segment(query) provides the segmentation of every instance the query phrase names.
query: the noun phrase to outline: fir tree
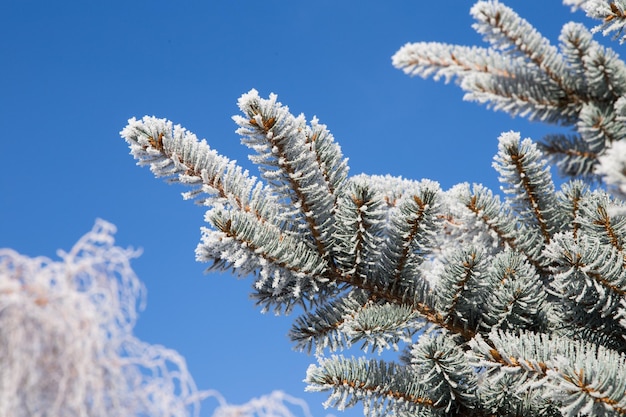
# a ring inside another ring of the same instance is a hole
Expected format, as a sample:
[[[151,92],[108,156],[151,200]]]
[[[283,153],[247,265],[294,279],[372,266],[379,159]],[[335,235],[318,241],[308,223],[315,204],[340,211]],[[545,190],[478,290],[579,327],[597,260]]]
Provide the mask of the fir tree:
[[[509,8],[496,1],[480,1],[472,9],[476,28],[492,46],[483,48],[427,43],[406,44],[394,55],[393,64],[410,74],[457,80],[470,99],[513,114],[573,128],[571,135],[555,134],[536,143],[512,131],[501,134],[494,165],[502,183],[503,197],[480,185],[461,184],[443,191],[436,182],[363,175],[349,176],[347,162],[325,124],[294,115],[272,95],[263,99],[254,89],[239,99],[238,131],[260,171],[259,180],[182,127],[158,118],[131,119],[122,133],[139,165],[149,165],[156,176],[192,187],[184,196],[208,207],[196,259],[210,263],[209,270],[227,270],[238,276],[254,275],[253,296],[263,309],[288,314],[298,305],[304,310],[289,333],[297,348],[318,354],[318,364],[310,366],[306,376],[310,390],[329,391],[328,404],[341,409],[361,402],[367,416],[399,415],[424,416],[529,416],[626,415],[626,218],[622,216],[625,204],[590,181],[603,175],[619,189],[624,155],[618,153],[626,132],[621,115],[626,105],[626,66],[613,51],[599,44],[582,24],[565,24],[558,49]],[[620,37],[626,16],[622,2],[568,1],[603,21],[597,29]],[[396,362],[369,357],[349,358],[335,353],[352,345],[374,350],[403,349]],[[553,161],[570,180],[557,188],[549,171]]]

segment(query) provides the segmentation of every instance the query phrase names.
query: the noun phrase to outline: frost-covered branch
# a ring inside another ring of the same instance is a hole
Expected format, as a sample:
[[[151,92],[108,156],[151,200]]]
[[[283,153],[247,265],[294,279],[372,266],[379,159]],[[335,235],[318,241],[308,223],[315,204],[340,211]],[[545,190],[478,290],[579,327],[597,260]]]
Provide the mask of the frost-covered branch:
[[[623,44],[626,39],[626,35],[623,35],[624,28],[626,25],[626,2],[623,0],[613,0],[609,1],[605,0],[579,0],[576,6],[582,8],[589,17],[602,21],[601,24],[593,28],[593,32],[601,32],[606,36],[611,34]]]
[[[131,269],[129,262],[138,252],[114,246],[113,235],[116,227],[99,219],[91,231],[81,238],[69,252],[60,252],[60,262],[44,258],[29,258],[10,249],[0,249],[0,382],[0,415],[20,417],[75,415],[92,417],[117,415],[178,417],[197,416],[204,394],[198,391],[182,357],[176,352],[161,346],[148,344],[137,339],[132,333],[138,310],[144,301],[144,288]]]
[[[242,115],[234,116],[242,142],[252,150],[251,161],[260,167],[260,182],[181,128],[152,127],[154,120],[132,121],[124,135],[141,164],[150,164],[155,174],[197,186],[193,192],[208,208],[197,258],[241,275],[254,275],[254,296],[265,309],[290,312],[295,304],[306,307],[289,334],[297,349],[315,352],[319,362],[306,373],[310,391],[329,391],[328,404],[342,409],[362,402],[367,415],[456,416],[531,416],[624,415],[626,331],[626,210],[620,198],[626,195],[626,150],[621,144],[626,136],[626,65],[614,51],[599,44],[582,24],[568,23],[563,27],[556,47],[510,8],[497,1],[479,1],[472,9],[476,29],[490,45],[483,48],[421,42],[403,46],[393,57],[393,63],[410,75],[457,81],[471,99],[512,114],[572,128],[571,134],[551,134],[539,144],[512,131],[500,135],[493,166],[499,174],[502,196],[479,184],[461,184],[443,191],[437,182],[361,174],[349,178],[346,160],[325,125],[291,114],[273,93],[265,100],[253,89],[238,100]],[[357,345],[364,351],[404,350],[397,361],[324,355]],[[556,188],[549,162],[556,162],[563,174],[579,177]],[[613,198],[591,181],[603,177],[616,194]],[[597,2],[569,0],[571,7],[590,7]],[[615,16],[623,11],[619,2],[607,5]]]
[[[610,146],[626,137],[626,127],[619,118],[620,100],[626,93],[626,66],[614,51],[593,40],[591,32],[581,24],[571,23],[564,25],[559,40],[559,47],[554,46],[525,20],[500,1],[478,1],[472,9],[472,15],[476,20],[474,27],[491,45],[487,48],[469,47],[429,42],[408,43],[393,56],[393,65],[411,75],[449,80],[455,78],[466,94],[465,99],[485,103],[494,109],[540,121],[572,127],[576,134],[570,135],[557,134],[546,137],[542,146],[565,175],[574,176],[593,176],[598,159]],[[590,1],[584,3],[585,10],[607,9],[612,14],[605,18],[613,31],[618,20],[622,28],[624,19],[620,2]],[[583,2],[568,2],[575,7]]]
[[[536,395],[545,400],[546,407],[558,407],[563,415],[572,416],[582,415],[605,416],[616,416],[626,414],[626,399],[623,394],[626,381],[626,356],[583,342],[575,342],[566,338],[537,334],[524,333],[517,335],[508,334],[503,332],[495,332],[490,334],[488,343],[479,336],[470,343],[477,366],[483,367],[493,379],[514,377],[523,389],[534,391]],[[500,393],[486,391],[483,395],[501,399]]]
[[[212,417],[294,417],[298,416],[305,417],[312,417],[308,404],[304,400],[289,395],[282,391],[275,391],[267,395],[252,399],[241,405],[229,404],[219,392],[210,391],[208,394],[218,400],[218,406],[213,412]],[[294,408],[299,409],[298,413]]]

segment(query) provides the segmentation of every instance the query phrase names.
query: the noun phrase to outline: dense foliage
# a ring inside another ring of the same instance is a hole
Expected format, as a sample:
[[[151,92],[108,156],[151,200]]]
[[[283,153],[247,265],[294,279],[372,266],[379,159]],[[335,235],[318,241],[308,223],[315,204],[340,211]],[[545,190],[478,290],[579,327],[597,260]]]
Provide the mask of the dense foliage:
[[[626,221],[623,202],[594,185],[602,177],[619,192],[625,174],[623,149],[626,84],[626,66],[613,50],[599,44],[582,24],[570,23],[563,27],[558,49],[511,9],[496,1],[479,1],[472,9],[476,29],[490,45],[483,48],[420,42],[403,46],[393,58],[394,65],[410,74],[456,80],[470,99],[513,114],[573,128],[570,135],[554,134],[537,143],[512,131],[501,134],[494,163],[504,190],[503,197],[478,184],[461,184],[443,191],[436,182],[363,175],[350,176],[346,159],[325,124],[293,115],[273,95],[263,99],[254,89],[239,99],[238,131],[260,171],[260,180],[216,152],[190,132],[166,120],[149,117],[131,119],[122,134],[139,164],[148,165],[156,176],[192,187],[184,196],[208,207],[196,258],[214,269],[254,276],[253,296],[263,308],[288,313],[298,304],[306,309],[294,322],[290,337],[299,349],[316,352],[319,362],[307,370],[308,389],[330,391],[328,404],[341,409],[361,402],[367,415],[560,416],[626,414]],[[626,20],[626,2],[580,1],[566,2],[603,21],[596,30],[620,36]],[[405,349],[396,361],[329,354],[357,344],[366,350]],[[549,171],[552,161],[571,179],[557,189]]]

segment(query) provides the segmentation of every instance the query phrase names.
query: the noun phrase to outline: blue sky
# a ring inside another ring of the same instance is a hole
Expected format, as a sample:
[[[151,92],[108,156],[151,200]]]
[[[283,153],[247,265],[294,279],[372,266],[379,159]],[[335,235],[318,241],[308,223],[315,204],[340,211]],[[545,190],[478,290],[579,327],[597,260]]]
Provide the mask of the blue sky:
[[[221,153],[254,170],[235,131],[236,98],[255,87],[263,97],[273,91],[295,114],[315,115],[328,126],[350,160],[351,174],[392,174],[414,179],[429,178],[439,181],[444,189],[462,181],[479,182],[497,189],[497,176],[491,165],[500,132],[512,130],[537,139],[551,129],[462,101],[462,92],[456,86],[408,77],[391,66],[391,55],[408,41],[437,41],[470,45],[483,43],[471,27],[470,2],[374,1],[189,1],[79,1],[7,0],[0,4],[0,120],[3,162],[0,166],[0,247],[11,247],[24,254],[54,257],[58,248],[69,249],[80,236],[89,231],[97,217],[118,225],[117,244],[143,248],[143,254],[132,265],[148,289],[148,303],[135,332],[144,341],[166,345],[184,355],[199,388],[219,390],[230,402],[239,403],[279,388],[308,401],[316,417],[327,414],[319,404],[325,395],[303,394],[305,370],[315,358],[294,351],[286,335],[294,318],[260,314],[248,297],[250,280],[236,280],[228,274],[203,274],[204,266],[193,259],[203,221],[203,209],[181,199],[182,188],[154,179],[148,169],[137,167],[119,133],[130,117],[148,115],[168,118],[200,136]],[[563,22],[584,20],[581,12],[573,14],[558,1],[545,2],[514,0],[506,2],[556,43]],[[210,415],[213,402],[208,402],[202,415]],[[345,415],[361,415],[360,407]]]

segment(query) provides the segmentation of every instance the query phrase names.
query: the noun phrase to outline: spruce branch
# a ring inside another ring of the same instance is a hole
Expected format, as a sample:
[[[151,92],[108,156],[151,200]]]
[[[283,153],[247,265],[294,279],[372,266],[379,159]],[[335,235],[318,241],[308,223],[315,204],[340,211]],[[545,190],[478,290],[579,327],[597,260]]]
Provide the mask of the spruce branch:
[[[384,226],[388,213],[388,205],[383,194],[364,177],[356,177],[349,180],[337,201],[335,239],[336,243],[335,254],[335,262],[344,274],[357,276],[365,282],[372,279],[375,266],[381,257],[381,247],[383,243]]]
[[[235,211],[227,211],[218,208],[208,211],[206,216],[210,223],[215,225],[218,231],[222,233],[221,241],[236,241],[242,248],[246,248],[257,257],[263,259],[267,262],[288,270],[295,274],[306,274],[312,276],[323,275],[326,267],[320,256],[314,251],[302,240],[295,236],[283,233],[280,229],[271,224],[258,222],[256,218],[248,213],[243,213]],[[237,263],[247,263],[249,259],[238,259]],[[204,260],[211,259],[211,256],[207,256]]]
[[[577,124],[577,129],[589,152],[596,155],[602,154],[610,144],[619,141],[626,136],[626,128],[623,122],[616,116],[613,107],[600,108],[593,104],[582,106]]]
[[[306,373],[311,390],[331,391],[327,404],[343,408],[362,401],[368,414],[493,416],[498,415],[620,415],[625,408],[620,397],[626,390],[623,373],[626,318],[626,220],[611,211],[624,205],[579,181],[567,183],[556,193],[546,155],[559,163],[563,172],[590,180],[597,162],[608,149],[613,159],[626,132],[623,118],[626,89],[626,67],[613,51],[599,45],[582,25],[565,24],[560,37],[560,51],[510,9],[495,1],[481,1],[472,9],[478,30],[492,45],[485,49],[433,43],[406,44],[393,58],[394,65],[413,75],[458,81],[467,97],[513,114],[573,127],[575,134],[548,137],[541,146],[512,132],[501,134],[494,164],[506,195],[504,201],[483,186],[462,184],[445,193],[435,182],[362,175],[348,178],[347,162],[327,128],[314,118],[309,124],[303,116],[293,116],[274,94],[263,100],[254,89],[238,100],[243,115],[234,117],[243,143],[252,149],[251,161],[258,165],[265,185],[201,145],[188,133],[150,121],[137,125],[130,135],[139,160],[152,165],[154,173],[197,187],[188,195],[210,206],[197,259],[215,262],[213,267],[255,277],[254,298],[265,308],[288,312],[298,303],[306,310],[289,333],[297,348],[322,354],[362,343],[362,350],[397,349],[400,342],[408,343],[404,365],[365,359],[325,358]],[[611,359],[619,367],[606,378],[601,360]],[[625,175],[619,163],[610,171],[615,178]]]
[[[557,405],[564,416],[591,415],[607,416],[612,415],[623,415],[626,401],[623,395],[626,382],[626,357],[611,350],[581,341],[574,341],[567,338],[526,332],[516,335],[500,331],[489,333],[489,343],[479,335],[469,343],[476,360],[476,365],[486,368],[485,378],[495,380],[512,375],[517,376],[515,389],[519,391],[529,389],[540,389],[541,396]]]
[[[307,391],[331,391],[329,398],[325,404],[343,410],[354,405],[359,402],[363,403],[365,415],[375,417],[381,417],[389,414],[404,415],[439,415],[445,407],[435,405],[436,400],[431,397],[427,389],[420,384],[415,375],[408,367],[376,360],[353,359],[334,356],[321,360],[318,366],[311,365],[307,371]]]
[[[437,399],[434,406],[443,407],[447,413],[461,409],[472,409],[477,407],[476,398],[477,377],[475,371],[470,365],[463,350],[449,338],[442,334],[436,335],[423,335],[411,350],[410,359],[411,368],[417,372],[419,380],[427,387],[432,387],[431,396]]]
[[[340,188],[344,183],[348,176],[349,169],[347,163],[347,158],[343,158],[340,146],[336,142],[326,125],[320,123],[315,116],[311,121],[310,128],[306,130],[306,137],[312,149],[315,151],[317,163],[331,194],[336,196]]]
[[[559,172],[564,175],[581,178],[587,177],[592,178],[594,170],[599,157],[598,153],[592,152],[587,142],[579,135],[550,134],[545,136],[542,141],[537,144],[539,149],[546,155],[548,159],[552,162],[559,168]]]
[[[255,89],[239,98],[239,106],[245,117],[235,115],[234,120],[241,127],[236,131],[243,137],[242,142],[255,151],[257,155],[251,155],[250,159],[260,167],[262,177],[272,186],[275,193],[286,201],[286,206],[291,207],[290,215],[300,226],[308,229],[312,242],[322,257],[329,261],[333,244],[334,222],[333,215],[336,189],[340,186],[347,173],[346,163],[342,160],[339,148],[325,129],[316,122],[314,130],[307,126],[303,116],[295,117],[290,114],[288,108],[277,101],[277,95],[271,94],[269,100],[261,99]]]
[[[470,13],[477,21],[472,27],[487,40],[495,48],[514,55],[518,54],[524,56],[541,70],[563,91],[570,95],[569,89],[563,76],[564,63],[557,49],[531,25],[510,8],[496,1],[479,1],[471,9]]]
[[[388,232],[383,246],[380,267],[381,272],[389,277],[381,286],[389,286],[391,292],[403,292],[411,288],[412,282],[417,274],[415,269],[431,251],[434,237],[442,225],[439,216],[441,208],[440,197],[440,189],[438,184],[430,181],[423,181],[415,185],[415,189],[403,194],[389,211]]]
[[[572,127],[577,133],[569,138],[561,134],[547,138],[544,149],[560,167],[563,174],[582,178],[593,176],[598,160],[611,144],[626,137],[626,127],[616,114],[618,101],[626,94],[626,65],[613,50],[604,47],[592,39],[592,34],[580,24],[570,23],[564,25],[560,37],[560,50],[554,46],[524,19],[498,1],[478,1],[472,9],[472,14],[477,21],[474,27],[492,46],[488,48],[469,47],[429,42],[406,44],[393,56],[393,65],[409,74],[449,80],[456,78],[461,88],[466,92],[465,99],[487,104],[490,108],[544,122]],[[621,14],[623,0],[610,3],[599,1],[584,2],[587,10],[607,8],[614,15],[608,20],[617,20],[614,13]],[[571,2],[575,7],[579,2]]]
[[[374,301],[383,301],[401,306],[409,306],[412,312],[417,312],[427,321],[438,326],[448,327],[456,333],[460,332],[466,338],[472,337],[463,330],[445,323],[440,315],[433,307],[429,286],[418,267],[434,246],[434,238],[442,224],[439,213],[441,204],[439,194],[441,194],[438,184],[430,181],[417,182],[388,177],[366,176],[362,175],[351,178],[344,188],[345,194],[338,199],[336,227],[336,240],[340,255],[337,259],[337,265],[341,268],[329,279],[366,291]]]
[[[499,75],[485,74],[473,74],[462,79],[460,86],[466,93],[463,99],[484,104],[490,109],[507,112],[512,116],[519,116],[526,117],[531,120],[563,125],[574,125],[580,107],[578,103],[569,101],[547,80],[542,83],[542,74],[533,71],[531,66],[518,68],[516,77],[503,77]]]
[[[602,23],[592,29],[595,32],[601,32],[606,36],[614,32],[614,39],[619,39],[619,43],[624,43],[626,36],[622,35],[626,22],[626,2],[623,0],[614,0],[609,2],[602,0],[585,0],[583,7],[589,17],[602,21]]]
[[[489,258],[485,251],[473,246],[469,247],[461,247],[455,250],[444,259],[444,267],[440,274],[435,291],[438,309],[443,312],[444,322],[477,332],[479,322],[482,317],[482,310],[487,299],[488,293],[492,289],[484,279]]]
[[[494,159],[494,166],[501,175],[500,180],[504,185],[504,192],[508,194],[512,206],[526,222],[537,226],[545,242],[549,243],[552,235],[562,222],[556,207],[553,183],[549,171],[549,167],[534,143],[528,139],[521,141],[518,133],[509,132],[501,135],[499,139],[498,153]]]
[[[196,189],[184,196],[191,198],[204,194],[198,201],[205,205],[213,207],[204,218],[217,230],[203,229],[202,241],[196,250],[197,260],[213,262],[211,269],[233,269],[244,275],[259,271],[255,287],[261,295],[269,289],[272,295],[282,294],[281,302],[266,303],[265,309],[274,304],[278,312],[286,303],[288,312],[292,306],[313,298],[312,293],[321,293],[331,288],[313,278],[326,268],[326,261],[316,254],[307,249],[308,242],[301,237],[289,236],[289,231],[293,229],[291,217],[285,213],[283,204],[269,189],[230,160],[219,155],[203,141],[199,141],[195,135],[163,119],[144,117],[142,121],[131,119],[121,134],[131,146],[131,152],[140,165],[149,165],[156,177],[165,177],[171,182],[195,185]],[[289,260],[276,261],[285,254],[293,255]],[[268,301],[267,297],[260,296],[261,300]]]
[[[519,70],[519,62],[513,58],[505,57],[489,49],[476,47],[469,47],[431,42],[420,42],[416,43],[408,43],[401,47],[392,57],[392,63],[395,67],[412,76],[419,76],[426,78],[431,76],[436,80],[443,78],[446,84],[455,78],[463,78],[468,75],[484,73],[495,74],[503,78],[516,78]]]
[[[546,315],[547,305],[547,296],[540,278],[533,267],[527,262],[522,255],[512,251],[505,250],[494,257],[490,262],[491,266],[487,278],[490,282],[491,292],[485,303],[481,325],[485,331],[497,328],[513,331],[521,329],[540,331],[546,331],[551,324]]]
[[[583,337],[596,343],[621,351],[626,351],[623,328],[619,325],[619,313],[622,301],[626,295],[626,272],[623,255],[609,244],[603,244],[599,238],[585,234],[581,231],[575,239],[571,232],[555,234],[555,241],[546,247],[545,254],[551,261],[551,268],[554,279],[551,284],[551,292],[561,299],[564,307],[563,328],[569,330],[573,338]]]
[[[618,202],[613,203],[605,193],[592,193],[584,200],[581,206],[581,227],[586,233],[595,235],[600,238],[603,243],[612,245],[618,252],[623,254],[624,249],[623,245],[626,238],[626,218],[622,216],[610,216],[609,211],[612,207],[622,205]]]
[[[591,309],[608,307],[605,297],[611,297],[611,293],[618,299],[626,295],[626,268],[624,262],[624,255],[609,244],[603,243],[596,236],[580,235],[575,240],[572,233],[561,233],[555,236],[557,243],[548,245],[545,250],[546,255],[552,260],[551,268],[557,279],[571,279],[569,289],[574,290],[571,286],[576,280],[576,285],[590,285],[600,292],[601,301],[590,304]]]
[[[563,210],[565,222],[570,225],[564,229],[570,229],[575,239],[580,228],[581,214],[581,207],[590,191],[588,186],[585,182],[578,180],[564,183],[561,189],[556,196],[559,205]]]
[[[316,303],[315,297],[323,298],[328,293],[333,293],[337,290],[333,283],[325,279],[326,262],[307,243],[297,236],[283,233],[280,229],[267,223],[259,223],[254,216],[247,213],[214,209],[207,212],[207,221],[215,226],[217,230],[203,228],[202,240],[196,250],[196,256],[199,261],[214,261],[213,266],[209,269],[218,270],[232,269],[241,276],[252,274],[256,276],[254,287],[258,304],[263,305],[264,312],[273,307],[276,313],[283,311],[289,313],[295,304],[306,307],[306,302]]]
[[[295,348],[299,350],[305,350],[310,354],[314,346],[316,354],[321,354],[325,348],[333,352],[346,348],[351,344],[348,337],[340,330],[345,322],[352,316],[356,315],[358,310],[364,307],[370,299],[366,292],[359,290],[352,290],[345,295],[322,305],[315,311],[306,313],[296,319],[289,333],[289,339],[295,342]]]
[[[367,283],[356,277],[349,275],[335,277],[336,282],[348,284],[349,286],[363,290],[367,292],[373,300],[383,300],[387,302],[401,306],[409,306],[411,310],[417,313],[432,325],[446,329],[452,333],[458,335],[465,340],[473,338],[474,332],[468,329],[447,323],[443,316],[434,306],[433,294],[429,289],[428,282],[422,279],[417,279],[413,282],[413,286],[400,293],[395,292],[391,292],[387,289],[381,288],[372,283]]]
[[[398,351],[400,342],[411,343],[414,335],[429,324],[417,311],[409,306],[376,301],[370,301],[345,320],[340,330],[349,339],[350,345],[361,343],[360,349],[366,352],[369,348],[372,352],[377,350],[379,354],[386,350],[391,349]]]
[[[381,352],[385,349],[391,349],[398,350],[398,342],[411,342],[413,335],[429,324],[416,309],[408,305],[389,303],[383,300],[376,300],[363,291],[359,290],[352,290],[346,295],[323,305],[315,311],[307,313],[297,319],[289,333],[290,339],[296,342],[296,349],[311,352],[314,345],[316,354],[322,354],[324,350],[328,349],[332,352],[353,346],[361,341],[361,350],[371,349]]]
[[[469,185],[465,184],[454,188],[454,193],[463,206],[469,211],[474,219],[484,228],[497,238],[496,242],[484,247],[492,246],[499,249],[507,246],[523,254],[536,269],[542,272],[545,268],[541,256],[541,245],[542,237],[538,230],[518,220],[508,204],[501,202],[498,195],[494,195],[492,191],[481,185],[476,184],[470,189]],[[464,218],[462,222],[468,222]]]
[[[119,133],[131,147],[131,153],[141,166],[148,165],[156,177],[164,177],[169,183],[179,183],[195,187],[195,189],[182,195],[187,199],[195,199],[200,204],[208,206],[217,205],[231,206],[245,212],[252,212],[261,221],[277,222],[281,215],[276,209],[276,203],[265,187],[246,171],[227,158],[220,155],[207,144],[205,140],[200,141],[194,134],[168,120],[145,116],[142,120],[130,119],[127,126]]]
[[[503,110],[515,115],[527,116],[532,119],[570,124],[574,123],[580,105],[569,103],[564,94],[547,76],[530,65],[521,57],[506,56],[494,50],[426,42],[405,44],[393,57],[392,61],[395,67],[410,75],[416,75],[425,78],[432,76],[436,81],[443,77],[447,83],[455,77],[462,89],[467,92],[465,99],[487,104],[497,110]],[[576,103],[581,100],[575,98]]]
[[[609,48],[605,48],[598,43],[593,42],[589,51],[584,57],[586,69],[586,78],[589,90],[593,92],[593,97],[597,97],[598,107],[607,107],[606,104],[612,104],[625,93],[625,65],[616,52]]]
[[[573,22],[569,22],[564,25],[559,36],[560,45],[560,49],[564,59],[571,73],[574,84],[573,88],[581,98],[581,102],[589,102],[590,98],[586,95],[592,95],[596,92],[588,88],[587,74],[589,70],[586,57],[589,55],[591,50],[599,46],[593,39],[590,31],[582,24]]]

